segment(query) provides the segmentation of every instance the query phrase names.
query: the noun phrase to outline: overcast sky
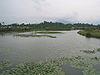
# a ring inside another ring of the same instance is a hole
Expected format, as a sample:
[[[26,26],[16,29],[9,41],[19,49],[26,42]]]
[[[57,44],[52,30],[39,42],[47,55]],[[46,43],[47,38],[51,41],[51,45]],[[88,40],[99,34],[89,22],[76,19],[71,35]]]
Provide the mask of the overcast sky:
[[[67,23],[81,22],[88,23],[94,23],[98,24],[99,23],[100,25],[100,0],[0,0],[0,22],[11,23],[37,23],[41,22],[45,20],[50,21],[57,21]]]

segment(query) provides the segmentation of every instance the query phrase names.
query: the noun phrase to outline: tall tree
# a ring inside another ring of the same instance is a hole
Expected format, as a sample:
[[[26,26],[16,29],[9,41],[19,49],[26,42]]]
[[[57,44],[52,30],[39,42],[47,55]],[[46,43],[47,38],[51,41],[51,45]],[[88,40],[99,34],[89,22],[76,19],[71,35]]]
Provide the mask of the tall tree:
[[[2,25],[0,22],[0,27]]]

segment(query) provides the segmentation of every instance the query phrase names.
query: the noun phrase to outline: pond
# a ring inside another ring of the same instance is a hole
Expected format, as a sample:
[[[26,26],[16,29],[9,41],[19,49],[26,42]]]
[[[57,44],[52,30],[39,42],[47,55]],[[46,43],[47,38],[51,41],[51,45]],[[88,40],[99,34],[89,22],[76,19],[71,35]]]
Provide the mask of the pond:
[[[44,37],[24,37],[14,36],[15,33],[12,34],[0,35],[0,52],[1,52],[4,54],[0,57],[3,58],[8,59],[13,62],[16,63],[27,61],[38,61],[43,60],[49,58],[63,57],[78,56],[76,55],[85,56],[91,56],[87,54],[83,54],[83,53],[79,51],[82,50],[86,50],[90,49],[99,48],[100,46],[100,39],[91,38],[87,38],[78,34],[77,35],[77,30],[73,31],[61,31],[65,34],[58,33],[60,34],[49,34],[55,36],[56,36],[56,38]],[[93,55],[100,56],[99,54],[95,54]],[[25,32],[28,33],[30,32]]]
[[[86,57],[84,56],[93,57],[99,57],[100,55],[100,53],[88,54],[80,52],[80,50],[90,50],[96,48],[94,49],[99,48],[100,48],[100,39],[92,38],[87,38],[84,36],[82,36],[76,33],[80,30],[74,30],[72,31],[58,31],[63,33],[52,34],[54,33],[49,34],[48,32],[48,35],[52,36],[56,36],[56,38],[44,37],[27,37],[15,36],[16,33],[7,34],[3,35],[0,35],[0,51],[1,53],[0,60],[5,59],[9,60],[14,64],[16,64],[24,62],[28,62],[32,61],[35,62],[51,58],[67,57],[76,56],[81,56]],[[33,32],[26,32],[24,33],[18,33],[21,34],[29,34]],[[77,73],[78,72],[74,72],[77,74],[74,75],[80,75],[81,73],[82,72]],[[75,68],[71,68],[68,66],[71,70],[75,71],[75,70]],[[41,34],[45,35],[45,32],[44,34],[39,33],[39,35],[43,35]],[[69,68],[64,68],[64,70],[66,70]],[[77,71],[81,71],[79,70],[77,70],[76,68]],[[46,34],[47,36],[47,33]]]

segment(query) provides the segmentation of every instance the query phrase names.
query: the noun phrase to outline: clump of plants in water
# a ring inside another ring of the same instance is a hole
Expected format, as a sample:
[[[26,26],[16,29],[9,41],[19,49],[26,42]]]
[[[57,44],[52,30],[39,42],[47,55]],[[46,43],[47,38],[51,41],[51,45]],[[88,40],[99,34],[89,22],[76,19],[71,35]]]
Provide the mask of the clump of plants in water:
[[[61,68],[59,68],[59,67],[54,65],[50,63],[45,62],[43,63],[44,62],[40,63],[35,63],[31,62],[33,63],[26,63],[15,66],[17,67],[10,70],[4,72],[0,75],[65,75]]]
[[[98,52],[100,52],[100,48],[92,50],[80,50],[80,52],[83,52],[89,54],[94,54]]]
[[[27,37],[45,37],[56,38],[56,36],[46,35],[38,35],[26,34],[16,34],[16,36]]]
[[[64,58],[52,59],[51,59],[44,61],[33,63],[34,62],[20,64],[16,66],[17,67],[11,69],[11,70],[4,71],[1,75],[65,75],[65,74],[61,68],[60,66],[64,64],[70,63],[72,67],[77,68],[82,70],[84,71],[82,71],[84,75],[98,75],[100,74],[99,72],[95,72],[97,71],[93,68],[94,63],[95,65],[98,60],[99,62],[99,58],[97,57],[92,58],[86,57],[77,56],[77,57]]]
[[[100,52],[100,48],[98,48],[97,51]]]
[[[2,69],[11,65],[9,61],[7,60],[4,60],[0,61],[0,70],[2,70]],[[2,54],[0,51],[0,56]]]
[[[7,60],[2,60],[4,61],[0,61],[0,70],[2,70],[2,69],[11,65],[9,61]]]
[[[36,62],[23,63],[18,65],[15,67],[5,71],[0,74],[1,75],[65,75],[65,74],[62,69],[61,66],[62,65],[70,63],[71,67],[81,69],[84,75],[100,75],[100,72],[98,72],[94,69],[94,65],[98,62],[100,61],[100,58],[98,57],[88,57],[76,56],[76,57],[74,56],[72,57],[65,57],[53,59],[49,59],[44,61]]]
[[[82,50],[80,51],[88,54],[95,54],[97,52],[94,50]]]

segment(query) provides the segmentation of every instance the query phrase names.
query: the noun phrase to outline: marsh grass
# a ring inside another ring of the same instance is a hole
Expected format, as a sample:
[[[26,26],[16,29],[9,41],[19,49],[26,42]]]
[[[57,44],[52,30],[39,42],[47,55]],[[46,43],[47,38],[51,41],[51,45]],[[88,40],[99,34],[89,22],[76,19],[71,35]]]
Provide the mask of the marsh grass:
[[[88,37],[100,38],[100,30],[94,30],[90,31],[86,30],[82,30],[82,31],[77,32],[81,35]]]
[[[56,36],[46,35],[38,35],[26,34],[16,34],[15,36],[28,37],[45,37],[56,38]]]

